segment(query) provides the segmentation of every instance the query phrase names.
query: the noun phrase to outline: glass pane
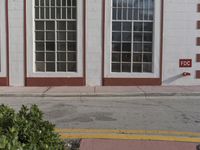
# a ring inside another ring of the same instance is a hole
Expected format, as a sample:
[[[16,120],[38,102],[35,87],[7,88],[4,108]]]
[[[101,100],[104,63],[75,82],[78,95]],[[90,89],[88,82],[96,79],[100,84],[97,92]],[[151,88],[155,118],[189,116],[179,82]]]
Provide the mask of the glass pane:
[[[141,52],[142,50],[142,43],[134,43],[133,46],[133,51],[137,52]]]
[[[123,25],[123,31],[132,31],[132,23],[128,22],[124,22]]]
[[[76,6],[77,4],[76,5],[76,0],[72,0],[72,6]]]
[[[132,36],[131,32],[123,32],[122,36],[122,40],[125,41],[131,41],[131,34]]]
[[[35,24],[36,24],[35,27],[36,25],[36,30],[44,30],[44,22],[42,21],[36,21]]]
[[[55,7],[52,7],[51,10],[51,19],[55,19]]]
[[[45,52],[37,52],[36,55],[36,61],[44,61],[45,60],[44,53]]]
[[[115,62],[120,62],[121,58],[121,54],[119,53],[113,53],[112,56],[112,61]]]
[[[121,43],[113,43],[112,46],[112,51],[121,51]]]
[[[66,21],[61,21],[57,22],[57,29],[60,30],[66,30]]]
[[[68,32],[68,40],[70,40],[75,41],[76,39],[76,32]]]
[[[55,63],[46,63],[46,71],[49,72],[55,72]]]
[[[46,61],[55,61],[55,53],[49,52],[47,52],[46,55]]]
[[[40,6],[44,6],[44,0],[40,0]]]
[[[40,18],[43,19],[44,19],[44,8],[40,8]]]
[[[61,19],[61,8],[58,8],[56,9],[57,19]]]
[[[59,53],[61,52],[57,53],[57,61],[66,61],[66,53]]]
[[[36,61],[44,61],[44,53],[43,52],[41,53],[36,53]]]
[[[46,50],[49,51],[55,51],[55,42],[46,42]]]
[[[135,22],[134,25],[134,31],[142,31],[143,29],[143,23],[141,22]]]
[[[142,72],[142,64],[140,63],[134,63],[133,66],[133,72]]]
[[[36,51],[44,51],[44,43],[42,42],[36,42]]]
[[[50,18],[49,9],[50,8],[46,8],[46,19],[49,19]]]
[[[72,8],[72,18],[75,19],[77,18],[76,8]]]
[[[69,9],[68,7],[67,12],[67,18],[70,19],[72,18],[71,15],[72,17],[71,12],[72,12],[70,7]]]
[[[35,6],[39,6],[39,0],[35,0]]]
[[[122,66],[122,72],[131,72],[131,64],[129,63],[123,63]]]
[[[44,40],[44,32],[36,32],[36,40]]]
[[[57,71],[60,72],[66,72],[66,63],[62,63],[60,62],[58,63],[57,64]]]
[[[39,7],[36,7],[35,10],[35,18],[38,19],[39,19]]]
[[[66,51],[66,43],[64,42],[58,42],[57,45],[57,50],[60,51]]]
[[[148,22],[144,23],[144,31],[153,31],[153,23],[151,22]]]
[[[121,67],[120,63],[112,63],[112,72],[121,72]]]
[[[152,64],[143,64],[143,72],[147,72],[151,73],[152,71]]]
[[[117,7],[117,0],[113,0],[113,7]]]
[[[76,43],[74,42],[69,42],[67,43],[68,49],[68,51],[76,51]]]
[[[152,54],[150,53],[144,53],[143,56],[143,62],[152,62]]]
[[[55,0],[51,0],[51,6],[55,6]]]
[[[143,39],[142,33],[134,33],[134,41],[142,41]]]
[[[67,24],[67,29],[70,30],[76,30],[76,22],[74,21],[68,21]]]
[[[66,8],[62,8],[62,19],[66,19]]]
[[[123,43],[122,46],[122,51],[131,51],[131,43]]]
[[[112,35],[112,41],[121,41],[121,32],[113,32]]]
[[[45,70],[45,63],[43,62],[36,62],[36,71],[39,72],[44,72]]]
[[[112,27],[113,31],[121,31],[121,23],[119,22],[113,22]]]
[[[152,43],[144,43],[144,51],[147,52],[152,52]]]
[[[131,62],[131,53],[122,53],[122,61],[125,62]]]
[[[152,42],[152,33],[144,33],[144,41],[147,41]]]
[[[46,29],[49,30],[55,30],[55,25],[54,21],[47,21],[46,24]]]
[[[142,53],[134,53],[133,56],[133,62],[142,62]]]
[[[76,72],[77,71],[77,67],[76,63],[68,63],[67,67],[69,72]]]
[[[55,40],[55,32],[46,32],[46,40]]]
[[[66,40],[66,32],[58,32],[57,35],[57,39],[60,40]]]
[[[71,6],[72,4],[71,0],[67,0],[67,6]],[[72,0],[72,1],[73,1],[74,0]]]
[[[76,61],[77,60],[76,53],[72,52],[71,52],[69,53],[68,54],[68,61]]]

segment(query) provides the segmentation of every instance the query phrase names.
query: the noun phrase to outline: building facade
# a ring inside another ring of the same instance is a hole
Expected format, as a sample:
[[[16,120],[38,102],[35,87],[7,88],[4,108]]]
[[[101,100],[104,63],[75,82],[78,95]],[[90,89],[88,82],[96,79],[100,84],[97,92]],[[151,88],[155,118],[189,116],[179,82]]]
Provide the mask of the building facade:
[[[186,0],[0,0],[0,86],[126,86],[149,85],[200,85],[200,25],[200,0],[194,0],[190,1]]]

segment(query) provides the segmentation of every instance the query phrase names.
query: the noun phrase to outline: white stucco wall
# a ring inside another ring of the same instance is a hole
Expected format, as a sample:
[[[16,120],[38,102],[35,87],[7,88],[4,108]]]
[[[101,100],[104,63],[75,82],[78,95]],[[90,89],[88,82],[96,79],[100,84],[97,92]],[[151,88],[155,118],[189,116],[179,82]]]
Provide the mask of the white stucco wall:
[[[5,10],[5,0],[1,0],[0,3],[0,77],[6,77],[6,19],[5,15],[6,17]]]
[[[87,27],[86,32],[87,36],[86,42],[87,40],[86,47],[86,82],[87,86],[97,86],[101,85],[102,77],[102,0],[87,0],[87,12],[86,10],[87,16]]]
[[[200,80],[196,79],[196,70],[200,70],[200,64],[196,63],[196,54],[200,52],[198,47],[196,45],[196,37],[200,36],[200,32],[197,30],[196,23],[200,18],[200,14],[197,11],[197,4],[200,3],[200,0],[164,0],[164,22],[163,55],[163,85],[200,85]],[[179,68],[179,59],[193,59],[193,68]],[[184,72],[190,72],[192,76],[183,77],[180,75]]]
[[[10,86],[24,86],[24,27],[23,22],[24,24],[23,18],[24,14],[23,7],[23,0],[9,0],[9,32],[10,42],[9,40],[10,52],[9,50],[10,56],[9,55],[10,61],[10,77],[9,75],[10,81]]]
[[[200,48],[196,44],[196,37],[200,36],[200,32],[196,28],[196,21],[200,19],[200,15],[197,11],[197,4],[200,3],[200,0],[164,0],[164,27],[163,34],[164,32],[163,45],[163,85],[200,85],[200,80],[196,79],[195,75],[196,70],[200,70],[200,65],[196,61],[196,54],[200,52]],[[86,19],[87,24],[86,27],[86,73],[86,86],[97,86],[101,85],[102,72],[101,68],[102,60],[102,0],[87,0]],[[24,86],[24,34],[23,17],[24,13],[23,6],[23,0],[9,0],[9,30],[10,41],[9,45],[10,47],[10,71],[10,86]],[[6,75],[6,61],[4,56],[6,48],[5,34],[5,0],[0,0],[0,12],[1,36],[0,40],[1,44],[1,54],[2,68],[3,71],[0,73],[0,77]],[[193,68],[179,68],[179,58],[188,59],[193,59]],[[183,77],[180,75],[184,72],[190,72],[191,76],[187,77]]]

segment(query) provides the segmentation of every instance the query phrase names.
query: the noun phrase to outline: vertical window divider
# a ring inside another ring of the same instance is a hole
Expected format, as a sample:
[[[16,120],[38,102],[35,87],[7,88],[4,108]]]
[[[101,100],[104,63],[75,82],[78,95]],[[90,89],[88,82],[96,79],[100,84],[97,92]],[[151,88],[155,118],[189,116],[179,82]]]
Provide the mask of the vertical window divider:
[[[141,8],[143,10],[142,19],[142,72],[144,72],[144,60],[143,62],[144,59],[144,1],[142,0],[143,1],[142,5],[143,4],[143,6],[142,6],[143,8]]]
[[[57,62],[58,64],[57,53],[58,53],[57,48],[57,42],[58,44],[57,39],[58,32],[57,29],[58,29],[57,26],[57,18],[54,23],[55,23],[55,33],[56,31],[55,36],[55,71],[58,72],[58,67]]]
[[[131,72],[133,72],[133,62],[134,52],[133,45],[134,41],[133,43],[134,37],[134,21],[131,21],[131,26],[132,24],[131,30],[132,28],[131,35]],[[132,15],[132,17],[133,17],[133,16]]]

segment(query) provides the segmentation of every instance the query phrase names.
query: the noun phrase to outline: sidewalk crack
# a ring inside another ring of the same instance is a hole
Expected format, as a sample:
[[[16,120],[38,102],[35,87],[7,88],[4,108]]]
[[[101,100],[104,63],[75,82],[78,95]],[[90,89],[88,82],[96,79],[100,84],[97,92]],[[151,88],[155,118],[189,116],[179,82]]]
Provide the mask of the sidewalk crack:
[[[48,87],[42,94],[44,94],[49,91],[52,87]]]
[[[136,87],[141,90],[144,94],[145,99],[147,100],[146,97],[147,99],[147,94],[146,93],[143,89],[138,86]]]

